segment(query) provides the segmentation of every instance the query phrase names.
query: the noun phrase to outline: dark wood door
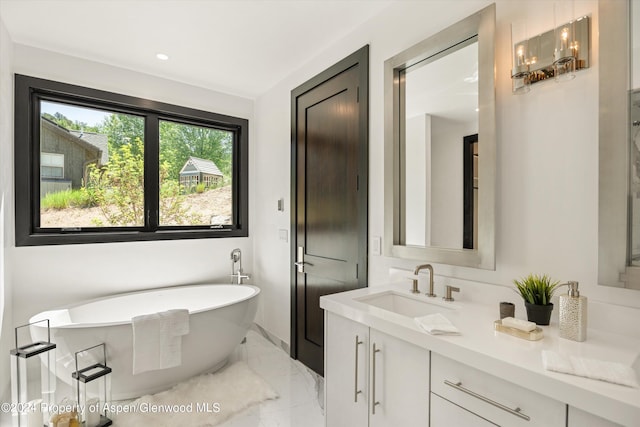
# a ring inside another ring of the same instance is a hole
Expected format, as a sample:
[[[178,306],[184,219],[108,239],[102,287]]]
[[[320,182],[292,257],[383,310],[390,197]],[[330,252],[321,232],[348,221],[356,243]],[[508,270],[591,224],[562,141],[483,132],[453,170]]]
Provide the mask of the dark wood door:
[[[468,135],[463,137],[463,216],[463,249],[472,249],[477,248],[478,232],[477,222],[478,218],[477,203],[478,195],[478,134]]]
[[[324,314],[318,303],[321,296],[366,286],[367,270],[367,177],[368,150],[367,125],[368,106],[367,100],[368,48],[365,47],[292,92],[292,212],[294,236],[292,243],[292,272],[292,355],[319,374],[323,375]]]

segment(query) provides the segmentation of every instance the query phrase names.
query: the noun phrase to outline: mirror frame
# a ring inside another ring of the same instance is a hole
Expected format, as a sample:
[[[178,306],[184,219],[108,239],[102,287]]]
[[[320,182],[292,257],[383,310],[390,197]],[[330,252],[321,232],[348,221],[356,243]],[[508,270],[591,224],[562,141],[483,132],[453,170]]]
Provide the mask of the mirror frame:
[[[384,130],[384,255],[393,257],[413,259],[445,264],[495,270],[495,208],[496,172],[495,81],[495,3],[384,61],[384,97],[385,101]],[[402,196],[400,170],[400,134],[399,111],[400,89],[399,72],[416,63],[430,58],[437,59],[443,51],[477,35],[478,37],[478,109],[479,156],[481,160],[478,173],[480,185],[478,197],[478,247],[474,249],[406,246],[400,244],[401,238],[400,204]]]
[[[598,231],[598,284],[608,286],[640,290],[640,267],[627,266],[629,245],[628,241],[629,217],[629,136],[628,125],[629,117],[628,102],[620,102],[621,99],[629,100],[630,55],[629,44],[629,1],[600,1],[598,8],[599,30],[599,137],[599,208]],[[602,46],[617,46],[617,49],[603,49]]]

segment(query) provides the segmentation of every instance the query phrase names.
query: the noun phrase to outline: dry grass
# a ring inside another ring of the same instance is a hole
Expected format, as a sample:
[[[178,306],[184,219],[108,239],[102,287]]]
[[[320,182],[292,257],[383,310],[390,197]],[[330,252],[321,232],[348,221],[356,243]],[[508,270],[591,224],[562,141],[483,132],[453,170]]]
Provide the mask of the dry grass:
[[[222,218],[228,218],[226,223],[230,223],[232,212],[232,201],[231,186],[227,186],[197,194],[193,194],[185,196],[184,205],[190,214],[198,214],[207,225],[212,217],[218,217],[218,222],[223,223]],[[92,208],[82,208],[48,209],[41,212],[41,227],[47,228],[68,227],[94,227],[93,219],[98,219],[104,222],[105,220],[99,208],[94,207]]]

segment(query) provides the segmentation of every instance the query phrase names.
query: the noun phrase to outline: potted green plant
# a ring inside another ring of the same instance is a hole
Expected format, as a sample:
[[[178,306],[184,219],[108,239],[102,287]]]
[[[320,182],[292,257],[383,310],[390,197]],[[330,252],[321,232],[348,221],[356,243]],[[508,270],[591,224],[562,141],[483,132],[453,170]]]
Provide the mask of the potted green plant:
[[[529,275],[519,280],[513,280],[518,292],[524,300],[527,313],[528,320],[539,325],[549,325],[550,318],[553,307],[551,299],[557,286],[559,285],[559,281],[552,281],[548,275],[529,274]]]

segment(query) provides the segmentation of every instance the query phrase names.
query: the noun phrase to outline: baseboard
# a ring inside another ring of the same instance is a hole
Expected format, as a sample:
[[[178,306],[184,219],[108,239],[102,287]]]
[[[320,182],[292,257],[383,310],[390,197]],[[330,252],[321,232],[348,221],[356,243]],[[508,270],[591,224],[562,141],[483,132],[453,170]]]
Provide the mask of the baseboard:
[[[253,322],[251,329],[263,336],[263,337],[269,341],[274,345],[284,350],[288,354],[290,354],[290,348],[289,344],[283,341],[279,338],[265,329],[261,326]]]

